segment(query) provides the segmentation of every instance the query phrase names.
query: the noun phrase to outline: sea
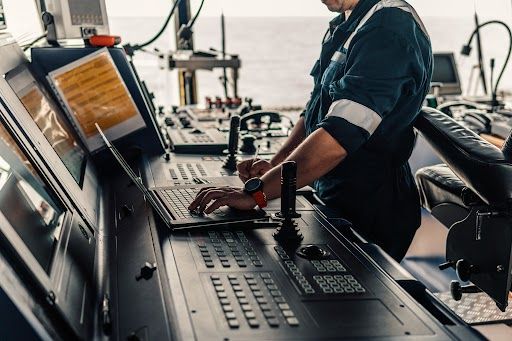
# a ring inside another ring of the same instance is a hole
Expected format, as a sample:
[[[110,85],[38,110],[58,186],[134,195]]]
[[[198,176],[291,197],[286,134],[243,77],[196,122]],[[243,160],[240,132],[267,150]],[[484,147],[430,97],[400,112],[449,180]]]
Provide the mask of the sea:
[[[239,92],[242,97],[251,97],[255,102],[267,107],[300,107],[305,105],[312,89],[312,79],[309,74],[314,63],[318,58],[321,47],[321,41],[328,26],[329,17],[271,17],[267,18],[226,17],[226,35],[227,53],[238,55],[242,62],[239,85]],[[423,19],[430,35],[434,52],[451,52],[455,54],[461,77],[464,92],[469,95],[478,94],[480,90],[475,80],[477,59],[475,51],[470,57],[460,56],[460,50],[467,41],[474,27],[473,18],[427,17]],[[153,44],[147,47],[145,52],[138,52],[134,58],[135,65],[141,77],[155,95],[157,104],[166,106],[179,103],[177,73],[168,69],[165,56],[172,52],[175,47],[174,32],[174,24],[171,22],[167,31]],[[110,21],[111,33],[120,35],[125,43],[137,44],[146,41],[158,31],[163,22],[163,18],[134,18],[112,17]],[[508,36],[503,28],[490,26],[482,31],[484,55],[487,65],[493,57],[496,61],[496,70],[501,70],[509,45]],[[211,48],[221,49],[220,18],[205,17],[199,19],[194,27],[195,37],[195,49],[207,51]],[[201,104],[206,96],[222,96],[223,90],[220,79],[222,70],[202,71],[197,73],[199,100]],[[512,67],[508,67],[503,78],[501,89],[512,90]]]

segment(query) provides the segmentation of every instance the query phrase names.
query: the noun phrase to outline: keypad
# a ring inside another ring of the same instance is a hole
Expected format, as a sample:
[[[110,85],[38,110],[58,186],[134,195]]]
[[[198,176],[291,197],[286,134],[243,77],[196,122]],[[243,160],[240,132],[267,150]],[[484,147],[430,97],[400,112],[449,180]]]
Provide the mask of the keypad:
[[[214,259],[217,259],[221,266],[226,269],[234,267],[243,268],[253,267],[260,268],[264,265],[250,242],[245,235],[243,231],[234,231],[236,232],[226,231],[219,232],[213,231],[208,231],[208,242],[198,242],[197,245],[206,267],[211,268],[215,268],[215,263]]]
[[[316,292],[313,288],[309,281],[306,278],[301,271],[297,266],[294,261],[290,260],[286,260],[285,265],[297,282],[301,288],[304,294],[309,294],[307,295],[313,294]]]
[[[301,291],[304,295],[326,294],[331,295],[342,295],[361,294],[367,292],[354,276],[348,272],[347,268],[337,259],[308,260],[300,258],[293,259],[281,246],[275,246],[274,249],[279,257],[283,261],[284,266],[288,273],[295,281]],[[308,275],[304,275],[303,271],[307,271]]]
[[[241,274],[232,274],[210,275],[210,279],[229,328],[234,329],[239,329],[243,324],[252,329],[269,328],[278,328],[284,326],[297,327],[301,324],[290,305],[282,294],[270,273],[243,273]]]
[[[209,175],[203,165],[199,163],[177,163],[176,166],[170,169],[170,173],[172,180],[191,180],[196,177],[200,176],[204,177],[208,177]]]
[[[177,132],[180,136],[182,140],[183,143],[201,144],[202,143],[212,143],[216,142],[212,139],[212,137],[207,134],[203,133],[204,134],[190,134],[190,132],[186,131],[178,130]]]
[[[313,278],[318,286],[319,286],[321,291],[326,294],[346,294],[365,293],[366,291],[356,279],[351,275],[314,275]]]
[[[344,273],[348,271],[346,269],[338,260],[334,259],[325,259],[323,260],[312,260],[311,262],[312,264],[318,272],[322,273],[327,272],[339,272]]]

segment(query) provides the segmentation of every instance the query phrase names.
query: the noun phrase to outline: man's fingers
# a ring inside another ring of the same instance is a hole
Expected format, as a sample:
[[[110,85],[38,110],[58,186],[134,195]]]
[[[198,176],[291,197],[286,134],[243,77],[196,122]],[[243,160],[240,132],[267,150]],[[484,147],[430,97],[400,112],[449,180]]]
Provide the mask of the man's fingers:
[[[195,210],[199,205],[203,198],[209,190],[213,189],[215,187],[205,187],[201,189],[196,196],[196,197],[190,204],[188,208],[190,210]]]
[[[211,190],[206,193],[202,199],[199,205],[199,211],[203,213],[205,209],[208,204],[213,200],[218,199],[225,196],[227,192],[223,190]]]
[[[224,206],[228,205],[229,201],[229,200],[226,196],[216,200],[210,205],[206,208],[204,212],[205,214],[209,214],[221,207]]]
[[[257,160],[252,166],[250,170],[250,176],[252,177],[256,177],[262,175],[268,171],[269,167],[269,165],[267,161],[263,160]]]

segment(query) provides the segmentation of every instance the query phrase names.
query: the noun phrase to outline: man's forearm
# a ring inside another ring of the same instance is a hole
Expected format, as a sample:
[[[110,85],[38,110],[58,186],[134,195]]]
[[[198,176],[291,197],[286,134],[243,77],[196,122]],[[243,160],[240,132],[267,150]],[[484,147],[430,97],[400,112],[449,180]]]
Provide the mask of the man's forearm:
[[[289,155],[284,161],[295,161],[297,164],[297,189],[310,184],[315,180],[326,174],[337,166],[341,162],[343,161],[347,154],[346,150],[328,133],[321,128],[312,134]],[[264,185],[264,191],[269,201],[280,196],[280,182],[281,172],[280,167],[276,166],[262,177]]]
[[[297,122],[290,135],[281,148],[271,160],[272,166],[276,166],[283,162],[304,140],[306,137],[304,118],[302,116]]]

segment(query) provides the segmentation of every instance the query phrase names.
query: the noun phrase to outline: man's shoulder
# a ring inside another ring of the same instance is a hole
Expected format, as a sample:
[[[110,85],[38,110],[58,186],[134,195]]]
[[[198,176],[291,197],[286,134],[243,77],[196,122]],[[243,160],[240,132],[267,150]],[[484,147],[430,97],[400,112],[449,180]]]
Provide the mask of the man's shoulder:
[[[392,34],[406,44],[418,41],[418,35],[423,36],[425,42],[428,43],[428,37],[426,32],[422,32],[421,22],[420,24],[412,13],[395,7],[387,7],[381,9],[375,13],[361,29],[361,33],[370,31],[379,32],[384,35],[388,34]]]

